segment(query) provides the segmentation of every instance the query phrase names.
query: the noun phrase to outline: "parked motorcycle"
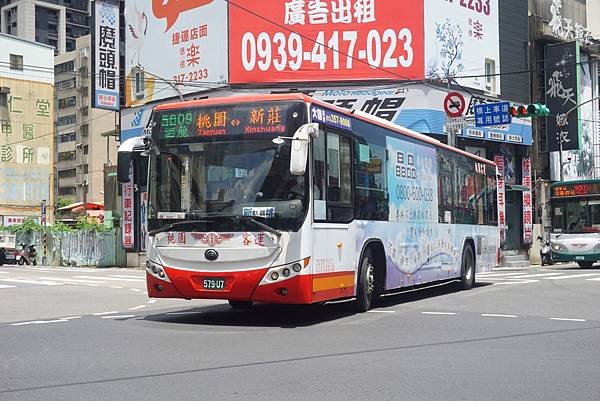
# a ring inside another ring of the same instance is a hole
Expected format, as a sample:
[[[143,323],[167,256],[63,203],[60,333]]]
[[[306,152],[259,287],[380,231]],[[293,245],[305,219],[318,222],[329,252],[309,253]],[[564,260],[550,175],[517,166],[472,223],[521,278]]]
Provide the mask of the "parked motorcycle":
[[[34,245],[28,245],[22,244],[16,255],[16,260],[18,265],[25,265],[23,264],[32,265],[37,265],[37,252]]]
[[[550,241],[545,239],[541,236],[538,236],[538,240],[540,241],[540,252],[541,264],[542,266],[546,265],[550,265],[553,264],[552,255],[552,250],[551,246]]]

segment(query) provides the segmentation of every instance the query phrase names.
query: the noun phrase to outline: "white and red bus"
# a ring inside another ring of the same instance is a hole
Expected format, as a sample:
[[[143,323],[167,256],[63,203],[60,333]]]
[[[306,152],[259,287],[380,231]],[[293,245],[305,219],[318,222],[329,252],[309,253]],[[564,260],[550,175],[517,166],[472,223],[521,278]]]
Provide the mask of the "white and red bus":
[[[150,297],[228,300],[233,307],[248,307],[253,302],[305,304],[355,297],[358,310],[367,311],[377,297],[396,290],[434,282],[456,280],[464,290],[473,287],[476,272],[491,270],[496,264],[499,239],[496,198],[496,167],[492,162],[443,144],[437,140],[359,112],[354,113],[300,94],[272,95],[263,94],[182,102],[155,106],[147,137],[125,141],[119,150],[119,180],[126,183],[131,152],[143,150],[149,157],[147,234],[147,289]]]

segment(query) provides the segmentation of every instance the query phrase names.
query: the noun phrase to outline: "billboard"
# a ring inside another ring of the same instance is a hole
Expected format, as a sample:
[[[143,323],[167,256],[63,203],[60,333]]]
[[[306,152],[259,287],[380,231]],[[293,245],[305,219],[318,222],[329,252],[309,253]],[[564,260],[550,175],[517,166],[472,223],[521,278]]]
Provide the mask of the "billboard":
[[[578,75],[579,49],[577,42],[546,45],[544,61],[546,78],[546,106],[550,109],[552,116],[547,118],[547,147],[549,151],[557,151],[560,147],[558,142],[562,140],[562,150],[568,150],[580,149],[582,140],[579,119],[580,109],[571,112],[564,121],[567,112],[579,103],[579,79]]]
[[[209,0],[171,1],[155,0],[127,0],[125,12],[126,29],[125,86],[126,106],[130,107],[162,99],[222,86],[227,83],[227,1]]]
[[[93,45],[94,50],[93,63],[93,75],[94,79],[93,92],[93,107],[97,108],[113,110],[119,110],[120,101],[119,94],[119,5],[105,1],[97,0],[94,7],[94,16]]]
[[[423,0],[404,0],[400,8],[396,2],[385,0],[319,0],[315,1],[293,0],[237,0],[229,3],[229,59],[231,83],[256,83],[393,79],[422,79],[424,75],[423,40]]]
[[[489,92],[500,93],[500,77],[496,76],[486,80],[485,75],[500,73],[499,38],[499,23],[498,0],[472,0],[468,1],[424,0],[425,8],[424,16],[425,22],[425,47],[426,77],[433,79],[444,79],[448,76],[457,76],[456,81],[463,86]]]

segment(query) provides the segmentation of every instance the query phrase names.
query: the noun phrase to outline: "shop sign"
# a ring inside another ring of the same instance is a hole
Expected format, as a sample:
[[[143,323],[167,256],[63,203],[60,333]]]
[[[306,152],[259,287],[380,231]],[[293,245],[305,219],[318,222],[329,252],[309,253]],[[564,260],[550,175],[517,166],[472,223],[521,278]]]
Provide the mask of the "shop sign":
[[[531,172],[531,161],[529,157],[522,157],[522,185],[528,188],[527,190],[522,192],[523,202],[523,242],[526,244],[532,244],[533,217],[532,194],[531,187],[532,189]]]

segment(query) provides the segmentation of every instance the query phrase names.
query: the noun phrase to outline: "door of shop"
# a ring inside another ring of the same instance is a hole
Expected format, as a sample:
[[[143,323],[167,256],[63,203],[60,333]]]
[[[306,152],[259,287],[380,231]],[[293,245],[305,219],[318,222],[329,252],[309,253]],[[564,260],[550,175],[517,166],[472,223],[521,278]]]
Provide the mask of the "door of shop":
[[[521,220],[519,202],[521,193],[517,190],[508,190],[506,193],[506,234],[505,249],[512,250],[518,250],[520,247]]]

